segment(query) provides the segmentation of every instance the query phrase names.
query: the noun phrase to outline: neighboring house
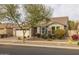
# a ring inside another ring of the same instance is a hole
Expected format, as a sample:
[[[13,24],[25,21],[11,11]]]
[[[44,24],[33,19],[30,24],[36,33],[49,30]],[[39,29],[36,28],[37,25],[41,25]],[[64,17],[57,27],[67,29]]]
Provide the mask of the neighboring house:
[[[4,37],[13,36],[13,24],[5,23],[1,23],[0,26],[0,37]]]
[[[28,29],[26,32],[26,35],[24,36],[28,37],[32,37],[36,35],[37,33],[42,34],[46,34],[50,31],[51,31],[52,35],[54,31],[58,29],[64,29],[64,30],[68,29],[68,19],[69,21],[68,17],[55,17],[48,20],[50,21],[46,22],[45,20],[39,23],[36,27]],[[16,29],[16,36],[23,36],[23,30],[22,29],[20,30],[21,29]]]

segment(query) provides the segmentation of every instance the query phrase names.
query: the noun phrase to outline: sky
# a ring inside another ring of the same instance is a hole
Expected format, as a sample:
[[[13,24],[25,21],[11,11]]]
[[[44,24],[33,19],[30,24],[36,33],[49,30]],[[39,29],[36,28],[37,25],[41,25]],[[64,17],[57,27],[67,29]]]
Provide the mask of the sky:
[[[55,4],[57,5],[53,4],[52,4],[47,5],[54,9],[53,13],[53,17],[68,16],[70,20],[79,20],[79,4]]]
[[[69,20],[78,20],[79,22],[79,4],[44,4],[48,6],[49,6],[53,9],[53,13],[52,17],[59,17],[68,16],[69,18]],[[20,11],[22,11],[21,14],[22,14],[21,19],[24,19],[25,15],[24,17],[24,12],[22,6],[23,5],[20,5],[21,9],[20,7]]]
[[[69,18],[69,20],[75,20],[73,21],[78,20],[79,22],[79,4],[44,4],[48,6],[49,6],[53,9],[53,13],[52,17],[59,17],[68,16]],[[25,13],[23,9],[23,6],[21,5],[19,5],[20,9],[19,10],[20,13],[22,14],[20,18],[22,19],[20,20],[25,20]]]

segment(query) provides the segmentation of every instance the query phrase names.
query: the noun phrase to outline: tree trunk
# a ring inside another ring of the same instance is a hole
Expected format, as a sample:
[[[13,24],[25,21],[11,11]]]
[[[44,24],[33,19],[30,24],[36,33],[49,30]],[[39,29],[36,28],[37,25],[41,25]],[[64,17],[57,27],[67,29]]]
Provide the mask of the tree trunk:
[[[25,36],[26,30],[23,30],[23,43],[25,43]]]

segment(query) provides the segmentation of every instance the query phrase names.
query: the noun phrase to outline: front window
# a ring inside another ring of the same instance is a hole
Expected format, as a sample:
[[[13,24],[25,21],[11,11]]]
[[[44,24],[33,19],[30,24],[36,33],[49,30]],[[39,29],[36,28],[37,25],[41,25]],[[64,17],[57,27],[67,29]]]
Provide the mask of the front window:
[[[57,25],[56,29],[60,29],[59,25],[58,27]]]
[[[52,28],[52,35],[54,33],[55,29],[54,25]]]
[[[42,28],[42,33],[44,33],[45,28]]]
[[[66,27],[68,26],[64,25],[64,29],[66,29]]]

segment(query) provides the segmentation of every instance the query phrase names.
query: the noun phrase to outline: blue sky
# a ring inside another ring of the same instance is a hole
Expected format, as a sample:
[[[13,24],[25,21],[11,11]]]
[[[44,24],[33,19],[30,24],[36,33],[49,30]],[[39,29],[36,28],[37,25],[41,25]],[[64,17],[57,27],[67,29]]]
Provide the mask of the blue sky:
[[[52,6],[50,7],[54,9],[53,16],[54,18],[54,16],[57,17],[64,16],[68,16],[70,20],[79,20],[79,4],[55,4],[57,5],[53,4],[49,4],[48,6]]]

